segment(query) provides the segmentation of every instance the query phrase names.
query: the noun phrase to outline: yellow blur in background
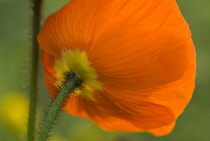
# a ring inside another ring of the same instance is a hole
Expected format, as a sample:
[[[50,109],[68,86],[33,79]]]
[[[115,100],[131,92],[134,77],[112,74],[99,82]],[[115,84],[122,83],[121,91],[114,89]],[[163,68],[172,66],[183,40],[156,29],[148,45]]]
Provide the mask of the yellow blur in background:
[[[4,126],[13,132],[17,135],[21,135],[20,136],[26,133],[27,125],[28,109],[28,103],[24,98],[22,93],[14,92],[9,92],[11,93],[7,93],[1,98],[0,103],[0,113],[1,117],[0,118],[1,122],[3,122]]]

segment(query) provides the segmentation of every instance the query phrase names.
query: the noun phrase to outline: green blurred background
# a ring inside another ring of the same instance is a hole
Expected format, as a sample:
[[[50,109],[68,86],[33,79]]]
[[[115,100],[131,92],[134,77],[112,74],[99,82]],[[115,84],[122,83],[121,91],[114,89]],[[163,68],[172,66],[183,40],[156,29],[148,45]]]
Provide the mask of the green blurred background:
[[[52,138],[56,141],[210,141],[210,0],[178,0],[177,1],[184,16],[189,24],[193,34],[193,37],[197,52],[197,73],[196,88],[192,99],[185,111],[179,118],[173,132],[168,135],[161,137],[155,137],[148,133],[134,133],[112,132],[105,132],[88,120],[70,116],[64,113],[61,113],[61,118],[52,133]],[[32,16],[30,8],[31,7],[30,0],[0,0],[0,83],[0,104],[3,109],[0,113],[0,141],[25,141],[24,132],[24,126],[18,126],[21,121],[26,121],[27,115],[25,111],[19,112],[21,107],[16,106],[22,101],[23,105],[28,105],[28,95],[30,67],[30,27],[31,25],[30,20]],[[49,103],[49,96],[44,86],[41,68],[41,64],[40,63],[39,80],[39,102],[38,106],[39,114],[41,116],[45,108]],[[43,8],[43,19],[60,8],[70,0],[45,0]],[[19,113],[23,118],[19,121],[17,118]],[[13,103],[13,105],[7,106],[9,103]],[[18,98],[14,99],[14,94]]]

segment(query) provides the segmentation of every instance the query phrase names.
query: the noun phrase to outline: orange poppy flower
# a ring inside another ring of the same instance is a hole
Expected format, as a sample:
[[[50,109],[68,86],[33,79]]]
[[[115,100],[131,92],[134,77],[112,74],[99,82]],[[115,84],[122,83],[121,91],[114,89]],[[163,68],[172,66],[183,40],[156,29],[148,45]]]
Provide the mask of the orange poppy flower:
[[[65,78],[63,74],[72,71],[76,71],[82,76],[84,88],[72,95],[63,109],[72,115],[88,118],[105,130],[114,131],[128,131],[137,132],[146,131],[158,136],[168,134],[173,128],[178,117],[183,111],[191,98],[194,89],[195,71],[195,51],[188,25],[181,14],[175,0],[72,0],[67,5],[47,19],[43,28],[38,36],[38,41],[42,49],[42,60],[44,69],[45,83],[50,93],[54,98],[58,94],[61,83]]]

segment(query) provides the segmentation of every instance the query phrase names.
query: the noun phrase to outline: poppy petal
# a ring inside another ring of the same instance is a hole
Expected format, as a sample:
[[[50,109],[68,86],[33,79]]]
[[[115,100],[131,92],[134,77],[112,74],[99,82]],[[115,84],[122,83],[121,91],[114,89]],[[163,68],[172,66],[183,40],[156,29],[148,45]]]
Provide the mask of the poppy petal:
[[[115,130],[128,131],[136,131],[147,130],[155,128],[172,123],[175,119],[173,118],[175,118],[171,110],[167,107],[147,102],[131,103],[123,101],[124,105],[123,106],[121,102],[120,105],[119,105],[104,95],[100,94],[99,95],[99,101],[97,97],[95,101],[88,101],[84,99],[79,99],[83,101],[81,102],[77,102],[83,105],[77,106],[78,107],[85,106],[81,109],[85,109],[86,112],[89,118],[90,118],[97,124],[102,128],[106,130],[117,131]],[[65,110],[71,114],[72,109],[69,105],[65,105],[64,110]]]
[[[187,25],[178,8],[174,0],[141,1],[137,0],[128,1],[126,0],[103,1],[105,0],[98,1],[94,0],[90,1],[84,0],[73,0],[59,11],[53,15],[49,17],[38,37],[39,42],[43,50],[56,57],[60,56],[63,49],[71,49],[73,50],[78,48],[87,52],[89,58],[91,63],[98,73],[100,79],[105,85],[114,86],[123,89],[143,89],[165,84],[179,79],[182,77],[188,66],[190,47],[192,44],[191,35]]]
[[[66,6],[48,18],[43,28],[38,36],[38,41],[42,48],[42,58],[46,85],[53,98],[57,95],[59,90],[55,86],[56,76],[54,68],[54,61],[62,57],[63,50],[77,50],[86,52],[88,59],[98,76],[98,80],[103,84],[103,91],[94,91],[94,100],[88,100],[83,98],[79,95],[74,95],[67,99],[63,109],[67,112],[73,115],[89,118],[104,129],[109,130],[132,131],[146,131],[158,136],[166,134],[170,132],[174,126],[176,119],[183,111],[190,99],[194,88],[195,70],[195,54],[190,31],[188,25],[181,14],[175,0],[149,0],[145,1],[135,0],[72,0]]]
[[[175,125],[175,122],[172,123],[168,125],[153,129],[147,131],[149,132],[156,136],[160,136],[165,135],[171,132]]]
[[[78,107],[84,106],[83,108],[87,113],[89,118],[90,118],[104,129],[109,130],[132,131],[146,131],[150,132],[155,135],[159,136],[164,135],[170,132],[174,128],[176,118],[181,114],[191,98],[194,87],[195,70],[195,66],[194,53],[192,53],[192,57],[190,65],[182,79],[154,89],[150,89],[138,91],[127,91],[118,89],[110,88],[106,88],[103,94],[97,94],[96,101],[92,102],[82,99]],[[74,112],[71,108],[70,102],[64,109],[71,114]],[[145,106],[145,101],[149,102],[153,102],[150,107]],[[148,114],[152,114],[152,121],[147,121],[150,120]],[[168,115],[163,118],[161,114],[164,114],[164,111]],[[160,105],[168,107],[163,111],[158,111],[164,109]],[[133,117],[138,116],[138,121]],[[153,122],[158,121],[159,125]],[[142,113],[142,115],[138,115],[138,113]],[[157,120],[159,116],[160,121]],[[162,113],[159,115],[156,113]],[[130,118],[126,117],[130,115]],[[154,105],[159,105],[157,107]],[[154,110],[151,108],[154,107]],[[152,126],[149,125],[152,124]]]

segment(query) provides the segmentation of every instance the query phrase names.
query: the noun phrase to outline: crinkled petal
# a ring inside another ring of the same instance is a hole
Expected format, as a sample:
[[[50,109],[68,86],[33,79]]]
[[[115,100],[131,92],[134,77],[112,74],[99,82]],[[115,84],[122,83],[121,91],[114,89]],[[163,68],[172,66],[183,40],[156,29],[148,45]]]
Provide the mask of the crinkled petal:
[[[166,84],[173,81],[178,80],[182,77],[188,66],[189,56],[190,49],[192,45],[191,35],[187,24],[181,14],[174,0],[150,0],[146,1],[132,0],[133,1],[123,0],[72,0],[72,1],[56,13],[49,17],[38,37],[39,42],[43,50],[56,57],[60,56],[61,51],[65,49],[78,49],[86,51],[89,59],[92,65],[96,70],[99,76],[99,80],[106,85],[112,86],[123,89],[145,89],[160,85]]]
[[[106,95],[99,93],[96,97],[95,101],[88,101],[84,99],[81,99],[83,104],[82,105],[86,112],[89,118],[90,118],[97,124],[106,130],[117,131],[117,130],[124,131],[140,131],[144,130],[144,131],[155,128],[172,123],[175,119],[175,118],[171,110],[167,107],[160,105],[143,101],[138,101],[138,103],[136,103],[124,101],[118,102],[120,101],[115,101]],[[68,104],[64,108],[66,111],[71,113],[71,108]],[[108,89],[107,92],[109,91]]]
[[[98,75],[98,79],[103,85],[103,91],[95,91],[95,100],[91,101],[75,95],[66,100],[66,105],[62,108],[67,112],[73,115],[89,118],[104,129],[109,130],[132,131],[147,131],[158,136],[166,134],[170,132],[174,126],[176,119],[183,111],[190,99],[194,88],[195,70],[195,54],[190,31],[188,26],[181,14],[175,0],[149,0],[145,1],[135,0],[72,0],[69,4],[48,18],[43,28],[38,37],[38,40],[43,50],[42,57],[46,86],[53,97],[56,97],[58,91],[54,84],[56,80],[56,78],[53,66],[55,58],[60,58],[62,51],[68,49],[73,50],[78,49],[86,52],[89,60]]]
[[[91,118],[91,119],[105,130],[109,130],[134,131],[144,131],[159,127],[163,125],[167,125],[174,121],[174,115],[170,109],[164,106],[153,103],[147,102],[148,96],[141,94],[136,91],[130,91],[122,92],[122,91],[107,87],[103,92],[96,92],[95,101],[86,100],[79,96],[72,96],[68,99],[66,99],[63,109],[73,115],[78,116]],[[52,69],[53,63],[45,64],[44,62],[44,72],[46,85],[49,91],[53,97],[56,97],[59,91],[54,85],[56,78],[53,74],[48,71]],[[51,57],[46,55],[44,51],[42,53],[42,59],[51,59]],[[124,96],[128,96],[131,94],[137,97],[127,98]],[[114,99],[118,97],[113,97],[113,95],[119,95],[118,99]],[[45,62],[50,62],[49,60]]]
[[[98,92],[96,97],[96,101],[88,101],[80,98],[83,104],[77,105],[79,107],[84,106],[82,109],[84,108],[89,117],[100,126],[105,129],[108,130],[133,131],[146,131],[150,132],[155,135],[159,136],[164,135],[170,132],[173,128],[175,124],[176,118],[182,113],[192,96],[192,93],[194,89],[195,69],[195,58],[194,51],[192,48],[192,52],[190,64],[182,79],[162,86],[151,89],[134,91],[129,90],[125,90],[108,87],[102,93]],[[70,106],[66,105],[65,110],[71,114],[72,111]],[[71,103],[68,104],[71,105]]]
[[[147,131],[149,132],[156,136],[160,136],[168,134],[171,132],[175,125],[175,122],[172,123],[168,125],[162,126],[161,127],[149,130]]]

